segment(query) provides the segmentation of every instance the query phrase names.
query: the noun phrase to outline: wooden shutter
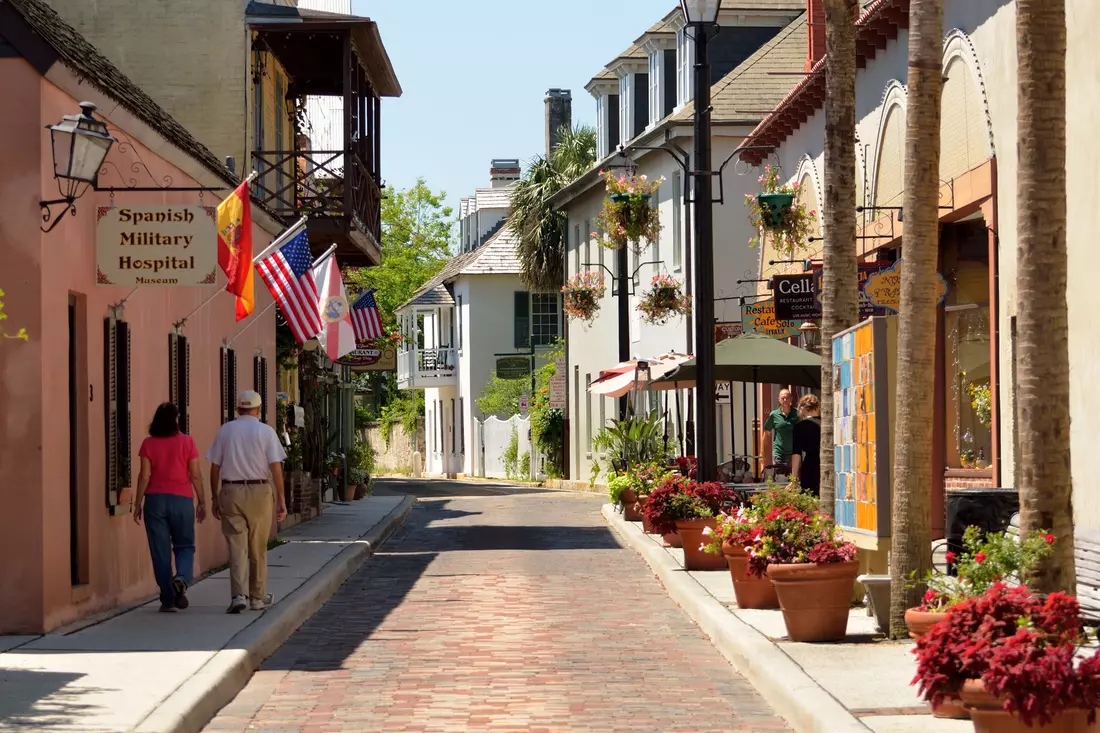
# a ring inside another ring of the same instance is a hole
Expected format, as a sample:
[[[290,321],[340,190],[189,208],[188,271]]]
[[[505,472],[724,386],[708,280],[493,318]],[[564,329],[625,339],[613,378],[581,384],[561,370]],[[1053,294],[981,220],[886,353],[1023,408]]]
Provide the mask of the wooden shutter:
[[[179,429],[186,434],[190,434],[189,413],[190,379],[190,348],[187,337],[181,335],[176,338],[178,353],[178,375],[177,379],[179,395],[177,406],[179,413]]]
[[[261,395],[262,401],[260,420],[265,423],[268,421],[268,367],[266,357],[260,356],[254,357],[254,389]]]
[[[107,506],[112,508],[118,504],[118,440],[117,419],[118,409],[117,376],[116,321],[112,315],[104,319],[104,387],[105,423],[104,436],[105,458],[105,483]]]
[[[117,411],[119,443],[119,489],[132,486],[131,463],[131,378],[131,334],[128,323],[119,320],[116,327],[117,331],[116,343],[118,355],[117,360],[118,364],[117,375],[118,386]]]
[[[228,392],[227,409],[228,419],[233,420],[236,416],[236,406],[238,391],[237,368],[237,357],[234,349],[230,348],[227,353]]]
[[[516,291],[514,295],[514,348],[530,348],[530,297],[527,291]]]
[[[219,351],[220,366],[219,371],[220,399],[220,421],[222,425],[229,421],[228,412],[228,388],[229,384],[228,369],[227,349],[223,346]]]

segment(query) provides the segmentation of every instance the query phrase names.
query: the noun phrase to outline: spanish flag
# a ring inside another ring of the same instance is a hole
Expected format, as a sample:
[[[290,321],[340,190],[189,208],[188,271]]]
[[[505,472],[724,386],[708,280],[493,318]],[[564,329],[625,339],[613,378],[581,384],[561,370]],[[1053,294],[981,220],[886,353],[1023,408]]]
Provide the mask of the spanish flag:
[[[218,263],[228,278],[227,291],[236,295],[236,320],[240,321],[252,313],[255,305],[254,289],[252,233],[249,186],[247,179],[217,207],[218,249]]]

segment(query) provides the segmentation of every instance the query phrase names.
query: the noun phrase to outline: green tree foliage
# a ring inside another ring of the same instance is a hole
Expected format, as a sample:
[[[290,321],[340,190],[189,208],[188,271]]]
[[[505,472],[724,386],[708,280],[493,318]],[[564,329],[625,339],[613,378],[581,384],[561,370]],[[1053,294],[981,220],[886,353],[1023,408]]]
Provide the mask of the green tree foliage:
[[[551,207],[549,200],[553,195],[590,169],[595,164],[596,150],[596,135],[593,127],[579,126],[569,130],[562,130],[558,145],[548,158],[540,156],[533,160],[522,178],[513,189],[508,224],[520,240],[516,250],[520,261],[520,276],[525,285],[533,291],[557,292],[562,284],[567,222],[565,215]]]
[[[506,379],[499,377],[494,369],[483,387],[480,395],[475,401],[477,406],[484,416],[494,415],[503,419],[519,414],[519,400],[522,395],[531,393],[531,382],[529,377]]]

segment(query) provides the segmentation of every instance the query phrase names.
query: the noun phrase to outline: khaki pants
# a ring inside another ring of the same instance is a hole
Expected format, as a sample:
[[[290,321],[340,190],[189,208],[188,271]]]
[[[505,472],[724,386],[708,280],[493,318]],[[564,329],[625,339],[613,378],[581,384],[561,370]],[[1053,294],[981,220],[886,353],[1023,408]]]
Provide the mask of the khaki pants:
[[[253,599],[263,600],[266,596],[267,566],[267,550],[273,511],[273,489],[270,483],[252,485],[222,484],[218,497],[219,507],[222,514],[221,525],[229,546],[231,596],[246,595]],[[244,591],[247,565],[248,593]]]

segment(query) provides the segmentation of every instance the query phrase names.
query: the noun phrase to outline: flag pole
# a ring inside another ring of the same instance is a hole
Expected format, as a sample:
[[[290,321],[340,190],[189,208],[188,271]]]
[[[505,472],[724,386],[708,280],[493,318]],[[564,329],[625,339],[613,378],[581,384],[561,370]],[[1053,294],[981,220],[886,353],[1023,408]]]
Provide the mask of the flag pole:
[[[292,234],[296,235],[300,227],[304,226],[308,222],[308,217],[302,216],[299,220],[289,227],[281,234],[272,241],[266,248],[253,258],[253,264],[257,263],[266,256],[269,252],[285,243],[289,239]]]
[[[260,313],[255,315],[249,323],[230,337],[224,340],[224,344],[227,346],[231,345],[243,332],[247,330],[258,321],[261,316],[278,303],[274,299],[271,304],[264,308]],[[329,259],[335,252],[337,245],[333,244],[327,251],[311,264],[311,269],[315,268]]]
[[[224,292],[227,292],[223,286],[219,286],[216,291],[193,310],[181,319],[173,324],[173,326],[177,331],[185,326],[188,320],[200,310],[215,299],[219,295]],[[218,278],[216,277],[216,283]]]

